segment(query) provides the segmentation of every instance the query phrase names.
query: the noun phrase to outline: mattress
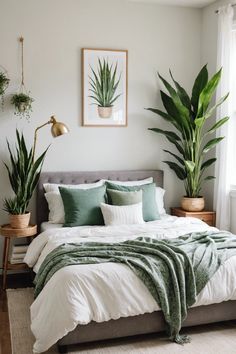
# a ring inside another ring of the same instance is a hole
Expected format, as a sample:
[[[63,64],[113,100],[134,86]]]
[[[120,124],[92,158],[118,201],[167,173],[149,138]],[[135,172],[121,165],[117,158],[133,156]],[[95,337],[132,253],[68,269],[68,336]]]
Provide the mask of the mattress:
[[[76,265],[63,268],[54,274],[31,306],[31,329],[36,339],[33,352],[38,353],[45,351],[79,324],[87,324],[92,321],[100,322],[157,311],[161,309],[140,279],[125,264],[111,263]],[[118,242],[134,238],[145,234],[154,238],[172,238],[192,232],[216,230],[198,219],[192,218],[182,218],[166,215],[159,220],[138,225],[130,225],[93,227],[89,226],[69,228],[49,228],[38,236],[30,245],[24,261],[37,272],[47,254],[62,243],[94,241],[103,242]],[[236,257],[232,257],[221,266],[199,295],[194,306],[208,305],[229,300],[236,300]]]

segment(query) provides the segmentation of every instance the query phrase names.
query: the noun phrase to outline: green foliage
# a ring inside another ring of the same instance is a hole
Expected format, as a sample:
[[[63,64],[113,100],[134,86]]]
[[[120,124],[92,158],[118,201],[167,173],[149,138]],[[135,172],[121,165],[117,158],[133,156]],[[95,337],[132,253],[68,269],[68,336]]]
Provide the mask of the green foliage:
[[[11,186],[13,190],[15,195],[13,198],[5,199],[4,202],[4,210],[11,214],[23,214],[26,212],[28,205],[39,179],[42,167],[46,153],[48,149],[46,149],[34,162],[32,148],[29,150],[27,149],[23,133],[20,135],[18,130],[16,130],[17,143],[14,151],[12,150],[8,141],[7,142],[8,149],[10,157],[10,161],[9,165],[4,163],[7,170]]]
[[[213,107],[209,109],[210,104],[221,77],[221,68],[209,81],[207,66],[205,65],[201,70],[195,80],[190,98],[186,91],[175,81],[171,72],[170,72],[175,88],[170,84],[161,76],[159,76],[169,94],[161,91],[162,102],[166,112],[160,110],[155,108],[148,108],[148,110],[160,116],[174,126],[175,132],[168,131],[157,128],[148,128],[157,133],[165,135],[168,141],[174,145],[178,151],[179,155],[174,154],[168,150],[163,150],[174,158],[178,162],[168,161],[164,161],[176,174],[178,178],[184,181],[185,189],[187,197],[198,197],[200,192],[203,181],[207,181],[216,178],[213,176],[204,177],[204,171],[210,166],[215,163],[216,158],[205,160],[206,154],[218,144],[224,137],[213,138],[207,139],[209,135],[214,134],[217,129],[228,121],[229,117],[222,118],[207,131],[204,128],[206,122],[212,115],[218,106],[222,104],[227,98],[228,94],[221,98]]]
[[[103,59],[103,63],[99,58],[98,61],[98,69],[97,74],[91,66],[93,77],[89,77],[91,89],[90,87],[89,91],[93,92],[90,96],[95,102],[97,104],[102,107],[111,107],[121,94],[115,95],[117,89],[120,81],[121,75],[117,78],[117,63],[113,69],[113,64],[109,65],[108,60]]]
[[[4,94],[8,86],[10,81],[9,79],[4,72],[0,72],[0,91],[1,101],[2,109],[3,111],[4,101]]]
[[[21,117],[26,117],[26,119],[29,119],[30,117],[30,112],[32,112],[32,104],[34,100],[34,99],[27,94],[23,93],[21,93],[13,95],[11,102],[15,107],[15,114]]]

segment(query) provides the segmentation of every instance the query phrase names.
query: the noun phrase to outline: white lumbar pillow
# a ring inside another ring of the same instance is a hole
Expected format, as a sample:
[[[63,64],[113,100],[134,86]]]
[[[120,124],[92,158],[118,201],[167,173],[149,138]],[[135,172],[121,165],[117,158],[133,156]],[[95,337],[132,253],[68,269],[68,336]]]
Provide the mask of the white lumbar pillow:
[[[109,180],[105,179],[100,181],[103,181],[105,184],[105,182],[109,182],[117,185],[126,186],[136,186],[143,185],[151,183],[153,183],[153,177],[149,177],[147,178],[142,180],[130,181],[125,181],[113,180]]]
[[[143,217],[142,206],[142,202],[139,203],[130,205],[120,206],[110,205],[103,203],[100,204],[104,220],[105,226],[112,225],[136,224],[143,224],[144,222]]]

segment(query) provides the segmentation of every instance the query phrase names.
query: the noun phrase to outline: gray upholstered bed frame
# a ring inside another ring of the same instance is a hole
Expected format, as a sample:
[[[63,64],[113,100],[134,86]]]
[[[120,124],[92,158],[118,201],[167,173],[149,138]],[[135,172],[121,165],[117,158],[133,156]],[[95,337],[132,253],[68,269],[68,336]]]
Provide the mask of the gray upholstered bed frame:
[[[66,354],[68,345],[87,342],[142,334],[158,332],[165,330],[165,323],[161,310],[153,313],[119,319],[101,323],[92,322],[86,325],[79,325],[71,332],[61,339],[58,343],[59,351]],[[39,227],[43,221],[47,221],[48,217],[48,207],[44,196],[43,183],[71,184],[90,183],[95,182],[101,179],[105,179],[125,181],[130,180],[140,180],[152,176],[155,183],[159,186],[163,186],[163,171],[157,170],[142,170],[134,171],[113,171],[79,172],[46,172],[42,173],[40,179],[37,190],[37,207],[36,209],[37,223]],[[187,318],[182,326],[192,326],[209,323],[236,319],[236,301],[228,301],[222,303],[198,307],[190,309]]]

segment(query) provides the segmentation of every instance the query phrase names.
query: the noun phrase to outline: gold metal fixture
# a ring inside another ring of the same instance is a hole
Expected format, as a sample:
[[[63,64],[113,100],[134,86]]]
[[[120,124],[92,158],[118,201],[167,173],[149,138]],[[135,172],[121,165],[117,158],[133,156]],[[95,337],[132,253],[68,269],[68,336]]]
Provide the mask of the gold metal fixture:
[[[51,116],[49,121],[40,126],[35,129],[34,137],[33,154],[33,160],[34,162],[36,144],[37,140],[37,134],[40,129],[49,124],[52,124],[51,131],[51,133],[53,137],[57,137],[64,134],[68,133],[69,131],[68,127],[63,123],[61,122],[57,122],[54,115],[52,116]]]

